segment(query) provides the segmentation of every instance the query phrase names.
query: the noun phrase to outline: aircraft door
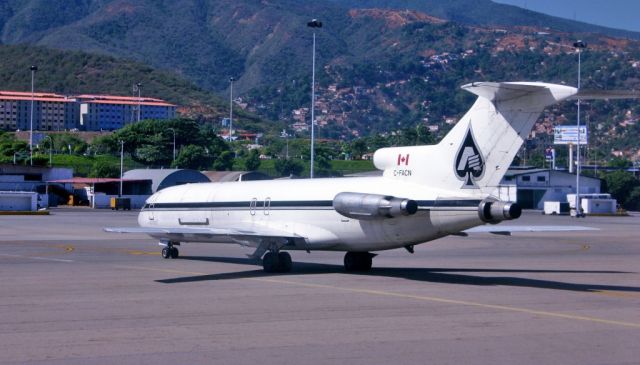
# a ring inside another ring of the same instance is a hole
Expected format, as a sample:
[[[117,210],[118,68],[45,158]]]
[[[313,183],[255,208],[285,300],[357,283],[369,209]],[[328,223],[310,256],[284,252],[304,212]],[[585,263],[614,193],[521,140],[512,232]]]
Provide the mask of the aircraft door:
[[[270,214],[271,199],[272,198],[268,197],[266,198],[265,198],[263,206],[263,213],[265,216],[269,216]]]
[[[251,216],[255,216],[256,212],[257,200],[257,198],[252,198],[251,202],[250,203],[250,207],[249,211]]]

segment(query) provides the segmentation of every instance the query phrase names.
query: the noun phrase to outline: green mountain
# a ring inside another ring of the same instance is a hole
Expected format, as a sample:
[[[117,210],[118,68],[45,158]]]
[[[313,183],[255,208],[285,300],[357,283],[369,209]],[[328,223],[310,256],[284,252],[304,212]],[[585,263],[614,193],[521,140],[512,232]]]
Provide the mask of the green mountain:
[[[640,39],[640,33],[636,32],[610,28],[552,16],[510,5],[496,3],[490,0],[449,0],[445,1],[439,0],[330,0],[338,4],[357,9],[369,9],[373,8],[399,10],[411,10],[423,12],[436,17],[466,25],[475,26],[527,26],[552,29],[558,31],[574,33],[596,33],[614,37]]]
[[[64,51],[24,45],[0,45],[0,88],[4,90],[30,91],[30,65],[38,65],[35,82],[35,90],[65,94],[98,93],[120,95],[131,95],[133,84],[142,83],[142,95],[161,98],[178,105],[182,113],[194,118],[215,122],[228,115],[228,101],[209,91],[204,90],[191,82],[171,72],[158,70],[137,61],[129,61],[106,56],[76,51]],[[239,116],[243,122],[258,122],[258,117],[240,111]]]
[[[7,44],[34,44],[51,48],[85,51],[140,62],[161,70],[168,70],[195,83],[204,89],[227,94],[230,76],[236,77],[233,90],[242,97],[237,102],[246,110],[289,125],[309,121],[310,81],[312,30],[305,25],[310,18],[319,18],[325,26],[317,30],[318,114],[321,137],[345,138],[386,132],[424,122],[442,135],[474,98],[459,90],[459,86],[470,81],[537,80],[576,84],[576,57],[572,44],[579,37],[590,45],[583,58],[584,87],[619,88],[640,88],[640,45],[637,33],[609,29],[552,17],[484,0],[387,0],[320,0],[309,2],[290,0],[68,0],[63,2],[42,0],[6,0],[0,4],[0,42]],[[631,102],[618,102],[588,109],[589,117],[596,125],[593,135],[601,152],[621,151],[628,155],[635,153],[635,122],[640,110]],[[548,142],[549,131],[553,125],[574,120],[573,106],[567,103],[560,106],[541,119],[537,133],[541,145]],[[132,81],[125,81],[121,87],[128,91]]]

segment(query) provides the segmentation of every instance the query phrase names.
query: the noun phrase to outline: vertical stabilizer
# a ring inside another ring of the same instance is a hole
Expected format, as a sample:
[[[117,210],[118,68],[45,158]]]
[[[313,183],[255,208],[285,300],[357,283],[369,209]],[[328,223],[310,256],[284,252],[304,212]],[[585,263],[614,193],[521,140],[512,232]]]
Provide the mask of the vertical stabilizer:
[[[430,146],[420,146],[387,148],[377,151],[374,157],[376,167],[383,170],[385,176],[427,185],[434,188],[450,190],[460,189],[465,195],[490,194],[496,188],[537,119],[545,107],[576,95],[578,89],[561,85],[541,83],[518,82],[498,83],[482,82],[464,85],[462,88],[479,96],[471,108],[439,144]]]

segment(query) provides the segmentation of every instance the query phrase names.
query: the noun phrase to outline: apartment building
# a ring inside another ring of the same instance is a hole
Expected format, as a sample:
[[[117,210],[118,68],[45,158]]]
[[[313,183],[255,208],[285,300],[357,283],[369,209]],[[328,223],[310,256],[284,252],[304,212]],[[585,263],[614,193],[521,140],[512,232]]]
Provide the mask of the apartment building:
[[[146,119],[171,119],[176,117],[176,106],[160,99],[145,97],[129,97],[123,96],[86,94],[71,96],[67,96],[51,93],[31,92],[0,91],[0,130],[29,130],[31,122],[31,104],[33,99],[33,129],[43,131],[59,131],[75,129],[88,131],[113,130],[121,128],[130,123]]]

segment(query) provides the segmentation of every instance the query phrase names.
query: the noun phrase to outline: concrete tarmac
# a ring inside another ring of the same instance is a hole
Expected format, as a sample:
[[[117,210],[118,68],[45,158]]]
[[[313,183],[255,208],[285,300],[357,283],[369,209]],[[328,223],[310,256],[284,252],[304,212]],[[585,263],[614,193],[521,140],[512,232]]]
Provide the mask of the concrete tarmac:
[[[251,250],[234,245],[186,244],[180,248],[181,259],[162,260],[157,242],[143,235],[121,235],[102,232],[104,226],[136,226],[136,212],[97,211],[83,208],[59,208],[49,216],[0,216],[0,364],[17,364],[361,364],[640,364],[640,216],[571,218],[543,216],[529,211],[513,224],[595,226],[599,231],[545,233],[518,233],[510,237],[487,234],[445,238],[418,246],[413,256],[404,250],[381,252],[374,260],[374,270],[365,274],[344,273],[341,252],[293,252],[294,268],[290,274],[267,274],[245,258]]]

